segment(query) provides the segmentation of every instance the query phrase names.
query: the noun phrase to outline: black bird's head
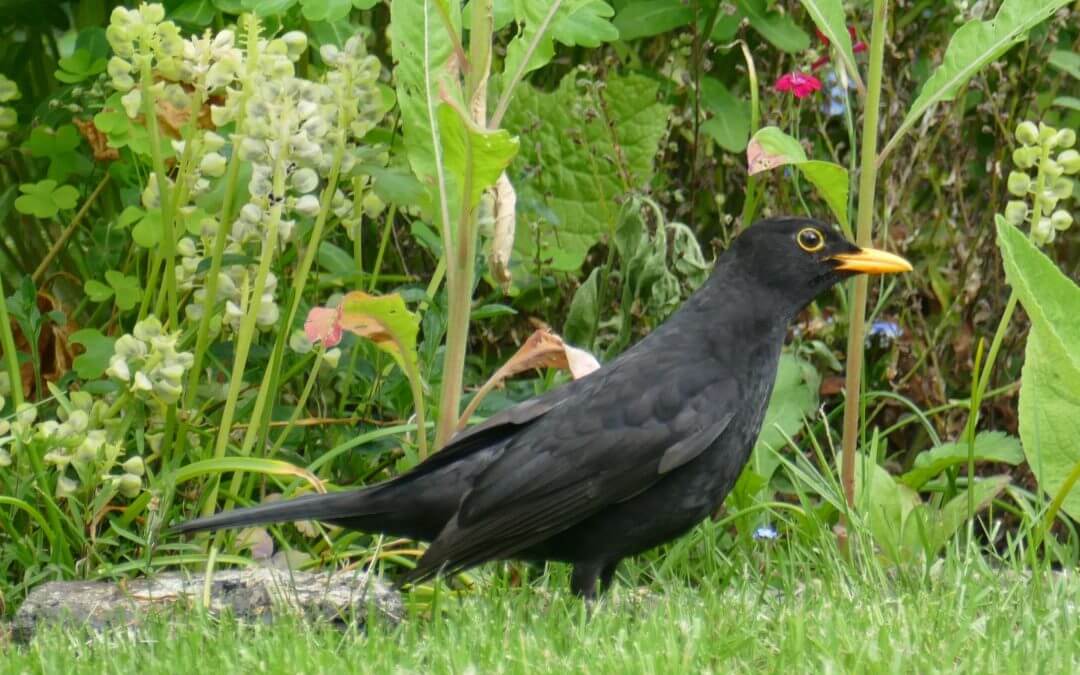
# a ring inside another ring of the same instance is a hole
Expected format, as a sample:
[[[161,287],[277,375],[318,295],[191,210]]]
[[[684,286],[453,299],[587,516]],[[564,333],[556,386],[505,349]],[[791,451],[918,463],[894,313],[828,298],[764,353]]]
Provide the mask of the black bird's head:
[[[796,312],[825,290],[842,280],[858,273],[879,274],[911,271],[911,265],[901,257],[879,250],[856,246],[823,222],[815,219],[794,217],[778,217],[758,221],[736,238],[729,252],[740,274],[750,278],[756,287],[772,290],[786,300],[789,307]]]

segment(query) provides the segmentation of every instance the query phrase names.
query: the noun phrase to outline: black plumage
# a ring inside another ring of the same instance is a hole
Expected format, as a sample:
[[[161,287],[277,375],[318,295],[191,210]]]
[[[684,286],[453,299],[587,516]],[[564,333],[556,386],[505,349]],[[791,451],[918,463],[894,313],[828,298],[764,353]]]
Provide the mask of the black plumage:
[[[181,524],[173,531],[190,532],[261,523],[315,519],[349,528],[431,541],[430,547],[403,581],[412,582],[498,559],[560,560],[574,564],[573,590],[588,597],[609,582],[620,560],[682,535],[714,510],[732,488],[759,434],[788,324],[815,296],[851,274],[907,271],[911,266],[898,256],[854,246],[818,220],[778,217],[759,222],[740,235],[719,259],[709,279],[663,324],[623,354],[590,375],[515,406],[456,436],[448,446],[400,477],[370,487],[235,510]]]

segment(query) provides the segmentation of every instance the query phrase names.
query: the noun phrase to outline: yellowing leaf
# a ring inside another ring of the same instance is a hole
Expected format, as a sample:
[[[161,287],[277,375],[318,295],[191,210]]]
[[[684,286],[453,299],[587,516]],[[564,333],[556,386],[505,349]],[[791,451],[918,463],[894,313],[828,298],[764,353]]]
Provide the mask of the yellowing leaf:
[[[403,298],[399,295],[375,296],[359,291],[354,291],[345,295],[340,306],[340,328],[372,341],[381,349],[392,355],[409,380],[417,415],[419,447],[421,458],[426,457],[427,451],[423,387],[419,371],[416,345],[420,322],[419,317],[406,308]]]

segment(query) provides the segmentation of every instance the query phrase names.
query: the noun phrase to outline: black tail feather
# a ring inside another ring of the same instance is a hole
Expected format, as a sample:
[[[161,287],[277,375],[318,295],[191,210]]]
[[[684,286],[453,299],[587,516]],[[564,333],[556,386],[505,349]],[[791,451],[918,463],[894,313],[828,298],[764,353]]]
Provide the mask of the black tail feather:
[[[208,517],[191,520],[173,526],[167,530],[167,534],[175,534],[217,530],[257,524],[265,524],[305,520],[333,520],[371,514],[371,489],[322,494],[307,495],[286,501],[263,504],[251,507],[222,512]]]

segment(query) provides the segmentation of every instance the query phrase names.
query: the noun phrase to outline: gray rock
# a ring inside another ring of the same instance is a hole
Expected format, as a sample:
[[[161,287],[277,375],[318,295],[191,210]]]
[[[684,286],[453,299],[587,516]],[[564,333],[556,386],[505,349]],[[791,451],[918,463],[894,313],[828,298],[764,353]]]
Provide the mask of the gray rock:
[[[226,611],[240,620],[270,622],[276,612],[297,612],[307,619],[341,625],[366,623],[370,609],[378,619],[397,623],[404,613],[400,593],[366,572],[342,571],[328,574],[261,568],[215,571],[210,585],[208,609],[216,615]],[[57,623],[72,627],[87,627],[97,631],[116,626],[136,627],[152,616],[196,607],[203,603],[205,576],[196,572],[167,574],[118,582],[94,581],[61,581],[45,583],[33,589],[15,615],[11,628],[14,640],[25,642],[42,626]]]

